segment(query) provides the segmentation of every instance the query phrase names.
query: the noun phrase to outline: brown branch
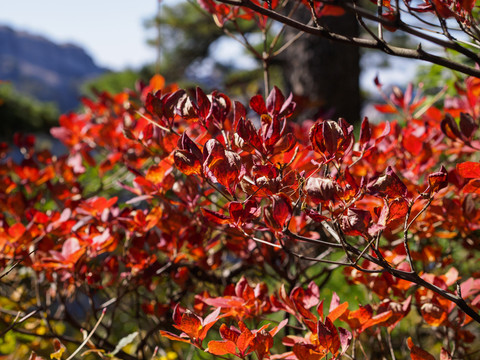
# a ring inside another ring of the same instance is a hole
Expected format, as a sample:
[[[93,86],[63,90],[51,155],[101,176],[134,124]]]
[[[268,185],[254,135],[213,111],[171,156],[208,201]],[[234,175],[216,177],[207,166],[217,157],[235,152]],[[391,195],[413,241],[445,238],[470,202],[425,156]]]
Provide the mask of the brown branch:
[[[237,6],[243,6],[279,22],[306,33],[325,38],[334,41],[364,48],[377,49],[393,56],[420,60],[439,65],[449,69],[458,71],[464,74],[480,78],[480,69],[433,54],[422,49],[421,44],[415,49],[406,48],[390,45],[387,48],[384,43],[377,40],[367,39],[339,34],[331,31],[323,27],[316,27],[310,26],[269,9],[264,8],[248,0],[215,0],[221,3]],[[443,48],[454,50],[480,63],[480,59],[476,54],[454,42],[442,40],[430,35],[423,33],[400,21],[391,21],[373,14],[363,9],[354,9],[353,5],[347,4],[342,5],[353,11],[358,11],[359,15],[367,19],[377,22],[385,26],[393,27],[408,33],[416,37],[433,43]]]

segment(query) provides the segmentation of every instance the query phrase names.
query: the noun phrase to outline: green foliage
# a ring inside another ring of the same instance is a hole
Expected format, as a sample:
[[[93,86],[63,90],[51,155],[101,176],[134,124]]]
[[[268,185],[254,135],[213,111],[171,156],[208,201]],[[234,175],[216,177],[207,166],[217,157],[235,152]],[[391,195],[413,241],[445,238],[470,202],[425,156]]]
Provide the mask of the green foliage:
[[[51,127],[56,124],[59,113],[55,105],[51,103],[43,103],[16,92],[10,84],[0,84],[0,139],[5,140],[10,140],[14,132],[46,132]]]
[[[138,72],[130,69],[119,72],[110,72],[100,76],[94,79],[89,81],[82,86],[82,94],[89,96],[94,95],[93,91],[116,93],[122,92],[125,88],[134,88],[135,83],[140,77]]]
[[[445,86],[447,87],[447,94],[453,96],[456,92],[455,87],[455,83],[464,78],[459,74],[453,71],[445,68],[439,65],[423,65],[419,67],[416,76],[415,83],[423,83],[425,88],[431,91],[436,89],[440,89]]]
[[[155,27],[160,30],[158,36],[154,39],[149,41],[151,45],[161,48],[161,58],[156,70],[165,75],[167,81],[172,81],[184,78],[186,70],[196,61],[206,58],[209,54],[210,46],[223,35],[223,31],[217,27],[210,17],[205,14],[197,8],[188,3],[182,3],[175,6],[163,6],[162,11],[156,18],[146,23],[146,27]]]

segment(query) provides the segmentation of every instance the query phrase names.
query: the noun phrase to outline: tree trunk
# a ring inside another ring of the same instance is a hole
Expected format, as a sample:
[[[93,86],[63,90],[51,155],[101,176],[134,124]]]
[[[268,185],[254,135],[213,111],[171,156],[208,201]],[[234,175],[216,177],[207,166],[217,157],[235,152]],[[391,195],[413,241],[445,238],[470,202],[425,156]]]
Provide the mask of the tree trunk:
[[[311,109],[309,116],[317,116],[335,119],[342,116],[350,123],[360,122],[361,100],[359,84],[360,66],[360,53],[358,47],[338,43],[312,35],[304,34],[287,49],[284,54],[284,73],[287,86],[295,95],[300,96],[300,101],[305,101],[307,106]],[[354,14],[347,13],[341,17],[323,17],[320,24],[336,32],[340,32],[349,36],[358,36],[358,26]],[[297,20],[308,22],[310,15],[309,10],[298,9],[295,16]],[[298,31],[289,27],[286,31],[286,42],[294,36]]]

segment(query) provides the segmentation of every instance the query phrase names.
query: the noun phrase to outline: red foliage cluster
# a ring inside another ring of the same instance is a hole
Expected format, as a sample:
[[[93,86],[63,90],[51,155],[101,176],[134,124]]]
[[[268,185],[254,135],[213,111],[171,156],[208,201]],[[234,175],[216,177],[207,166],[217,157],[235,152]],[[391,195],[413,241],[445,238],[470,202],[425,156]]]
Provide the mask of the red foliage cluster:
[[[480,274],[452,263],[456,255],[446,244],[455,242],[467,262],[480,245],[478,196],[480,180],[480,168],[477,162],[465,161],[480,148],[474,116],[480,102],[470,78],[464,92],[442,111],[429,106],[418,116],[410,94],[397,93],[385,111],[403,113],[408,122],[372,124],[365,117],[357,140],[352,126],[342,120],[317,119],[308,131],[291,119],[296,104],[276,87],[265,100],[259,94],[250,99],[250,109],[218,92],[186,91],[164,85],[161,77],[155,77],[148,86],[114,96],[104,93],[96,101],[84,100],[85,112],[64,115],[52,133],[68,148],[68,155],[56,156],[45,150],[36,153],[32,136],[16,136],[15,143],[24,156],[19,164],[7,156],[8,148],[2,144],[0,175],[0,238],[2,267],[16,260],[55,284],[59,279],[70,294],[86,283],[92,292],[106,292],[123,284],[153,292],[167,285],[170,289],[163,303],[147,295],[141,305],[144,314],[168,321],[170,307],[192,289],[198,292],[188,311],[176,304],[173,314],[174,327],[183,333],[161,332],[165,338],[183,341],[217,355],[233,354],[242,359],[255,352],[259,359],[322,359],[328,355],[339,359],[363,333],[379,334],[383,326],[390,332],[416,307],[421,323],[453,330],[450,336],[457,352],[466,354],[475,335],[467,327],[480,309]],[[320,266],[326,274],[341,266],[350,285],[362,284],[376,295],[368,305],[356,306],[342,301],[334,292],[328,311],[324,312],[324,290],[308,280],[307,270]],[[252,286],[244,277],[232,284],[241,275],[252,276],[257,272],[271,273],[278,281],[288,283],[270,295],[265,282]],[[284,352],[270,355],[277,334],[283,334]],[[428,359],[427,353],[408,341],[413,358]],[[259,321],[272,314],[282,314],[284,321],[260,325]],[[87,189],[89,176],[100,176],[100,186],[93,192]],[[222,340],[210,340],[205,349],[202,342],[217,328]]]

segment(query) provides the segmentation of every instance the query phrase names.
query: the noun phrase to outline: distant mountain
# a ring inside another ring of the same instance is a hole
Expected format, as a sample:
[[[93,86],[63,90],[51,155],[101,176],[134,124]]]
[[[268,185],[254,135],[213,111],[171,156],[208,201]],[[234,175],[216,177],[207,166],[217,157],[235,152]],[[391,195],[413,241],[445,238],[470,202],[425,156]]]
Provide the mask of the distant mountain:
[[[96,65],[91,57],[81,47],[70,44],[57,44],[43,37],[16,30],[6,26],[0,26],[0,80],[10,81],[19,92],[30,95],[41,101],[51,101],[57,103],[60,110],[65,111],[74,109],[79,104],[79,90],[82,83],[106,72],[107,70]]]

